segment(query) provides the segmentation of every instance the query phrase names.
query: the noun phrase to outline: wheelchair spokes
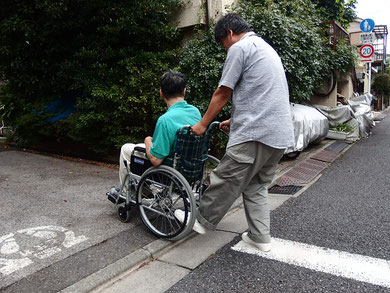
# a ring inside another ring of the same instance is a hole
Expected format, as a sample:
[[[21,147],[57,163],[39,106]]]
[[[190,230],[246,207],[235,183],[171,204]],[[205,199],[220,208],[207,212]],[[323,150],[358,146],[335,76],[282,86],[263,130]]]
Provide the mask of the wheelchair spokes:
[[[191,201],[192,194],[187,182],[180,178],[180,173],[170,167],[164,168],[160,167],[150,171],[144,175],[139,183],[137,190],[137,203],[139,207],[141,218],[146,226],[156,235],[160,237],[174,238],[189,229],[186,225],[191,212],[195,210]],[[182,209],[185,213],[185,220],[182,224],[174,215],[175,209]]]

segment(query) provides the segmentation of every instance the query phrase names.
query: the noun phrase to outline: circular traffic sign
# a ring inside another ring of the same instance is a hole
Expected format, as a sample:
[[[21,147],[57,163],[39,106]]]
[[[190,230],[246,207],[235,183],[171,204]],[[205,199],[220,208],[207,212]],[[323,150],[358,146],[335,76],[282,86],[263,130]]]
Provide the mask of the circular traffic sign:
[[[364,58],[368,58],[372,56],[374,53],[374,47],[370,44],[367,44],[363,45],[360,49],[360,56]]]
[[[371,19],[367,18],[368,19],[365,19],[360,23],[360,27],[361,31],[362,31],[367,33],[372,31],[373,30],[375,26],[375,22]]]

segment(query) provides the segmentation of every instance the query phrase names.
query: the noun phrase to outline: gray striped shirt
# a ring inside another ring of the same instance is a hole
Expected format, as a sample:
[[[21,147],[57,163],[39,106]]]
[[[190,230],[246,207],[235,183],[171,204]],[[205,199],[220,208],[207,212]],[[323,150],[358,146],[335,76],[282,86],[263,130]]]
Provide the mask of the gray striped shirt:
[[[258,141],[269,146],[280,149],[286,148],[294,145],[294,134],[289,102],[289,95],[287,82],[283,66],[279,57],[275,50],[261,38],[253,32],[249,32],[229,48],[223,70],[219,85],[228,87],[233,90],[232,105],[232,118],[229,141],[227,147],[249,141]]]

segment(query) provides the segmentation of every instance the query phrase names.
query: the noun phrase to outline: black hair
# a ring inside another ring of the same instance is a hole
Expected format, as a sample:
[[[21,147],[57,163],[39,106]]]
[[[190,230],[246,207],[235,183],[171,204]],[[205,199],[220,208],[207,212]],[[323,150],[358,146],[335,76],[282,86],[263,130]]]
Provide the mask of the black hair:
[[[162,92],[167,99],[183,96],[185,87],[186,87],[185,76],[183,73],[177,71],[171,70],[170,70],[162,75],[160,82],[160,87]]]
[[[220,43],[222,38],[226,37],[227,35],[228,30],[232,30],[234,34],[241,34],[241,33],[250,31],[250,27],[248,23],[240,16],[237,14],[233,13],[229,13],[229,14],[224,15],[217,23],[215,27],[214,32],[215,39],[217,43]]]

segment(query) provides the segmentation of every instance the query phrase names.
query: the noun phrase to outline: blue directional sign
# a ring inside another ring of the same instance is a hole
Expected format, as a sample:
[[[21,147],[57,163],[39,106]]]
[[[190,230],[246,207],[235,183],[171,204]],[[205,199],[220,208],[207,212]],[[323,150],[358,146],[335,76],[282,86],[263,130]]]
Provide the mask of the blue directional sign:
[[[372,19],[366,18],[368,19],[364,19],[360,24],[360,27],[361,31],[366,33],[370,32],[374,29],[375,25],[375,23]]]

